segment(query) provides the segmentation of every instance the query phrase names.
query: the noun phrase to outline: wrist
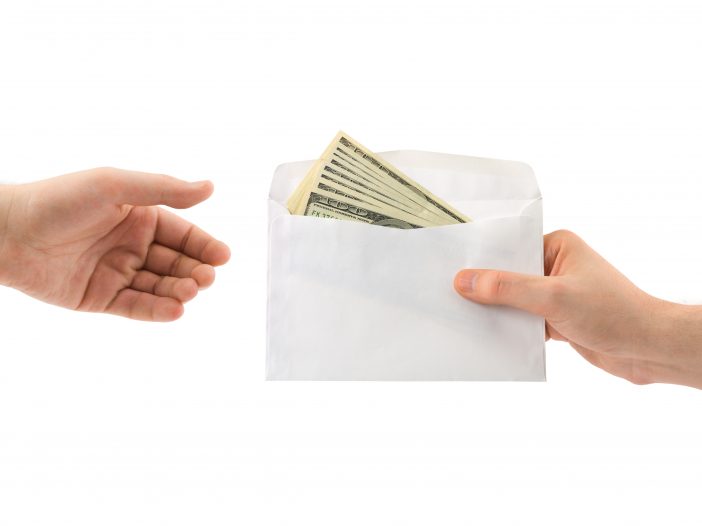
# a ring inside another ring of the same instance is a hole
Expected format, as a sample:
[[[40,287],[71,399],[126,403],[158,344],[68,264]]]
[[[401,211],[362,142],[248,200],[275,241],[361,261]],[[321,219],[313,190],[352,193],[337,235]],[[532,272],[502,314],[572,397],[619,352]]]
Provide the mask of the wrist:
[[[14,190],[14,186],[10,185],[0,185],[0,285],[6,285],[9,281],[10,258],[9,253],[9,230],[10,216],[12,205]]]

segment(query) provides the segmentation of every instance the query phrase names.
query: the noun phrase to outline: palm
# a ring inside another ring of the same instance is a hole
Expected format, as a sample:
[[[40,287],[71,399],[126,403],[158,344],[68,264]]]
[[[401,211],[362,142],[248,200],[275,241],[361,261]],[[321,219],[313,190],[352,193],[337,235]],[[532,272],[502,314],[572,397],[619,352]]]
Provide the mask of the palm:
[[[70,308],[105,311],[118,293],[132,284],[136,275],[144,266],[150,246],[154,240],[158,211],[156,207],[112,207],[108,209],[101,209],[90,215],[74,217],[72,212],[67,213],[65,219],[57,218],[51,223],[44,222],[44,231],[37,232],[35,247],[45,254],[45,282],[37,284],[36,293],[45,295],[45,300]]]
[[[29,191],[20,194],[14,207],[27,212],[18,214],[12,230],[31,233],[22,237],[18,262],[31,271],[22,273],[26,277],[15,285],[28,294],[51,303],[74,309],[118,314],[140,319],[175,319],[182,311],[182,303],[193,298],[200,287],[208,286],[215,278],[211,265],[224,263],[229,256],[226,246],[175,215],[159,207],[106,203],[104,192],[95,192],[95,184],[86,184],[86,174],[76,174],[35,184]],[[57,179],[64,179],[59,189],[55,187]]]

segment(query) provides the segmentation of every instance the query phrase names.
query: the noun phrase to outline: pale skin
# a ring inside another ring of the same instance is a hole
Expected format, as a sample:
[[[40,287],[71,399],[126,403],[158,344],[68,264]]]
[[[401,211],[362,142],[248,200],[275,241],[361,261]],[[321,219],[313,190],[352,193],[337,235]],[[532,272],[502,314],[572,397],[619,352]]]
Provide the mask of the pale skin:
[[[567,231],[556,231],[544,237],[544,277],[485,269],[464,269],[455,276],[454,287],[466,299],[482,304],[511,306],[545,317],[546,338],[568,342],[582,356],[597,367],[637,384],[670,383],[702,388],[702,307],[676,304],[653,297],[638,288],[576,235]]]
[[[214,189],[209,181],[189,183],[169,176],[107,168],[98,168],[23,185],[0,185],[0,284],[15,288],[45,302],[76,310],[109,313],[140,320],[173,321],[183,314],[184,304],[214,282],[214,267],[228,262],[231,253],[226,245],[163,207],[187,208],[206,200]],[[587,360],[610,373],[640,384],[659,382],[679,384],[702,388],[702,307],[676,304],[656,298],[636,287],[575,234],[560,230],[544,237],[545,277],[482,269],[464,269],[455,276],[454,285],[463,297],[482,304],[508,305],[545,317],[547,337],[567,342]]]
[[[207,180],[191,183],[165,175],[106,168],[97,168],[27,184],[0,186],[0,284],[15,288],[42,301],[75,310],[108,313],[145,321],[173,321],[183,314],[185,304],[214,282],[216,266],[226,263],[230,256],[229,248],[202,230],[159,205],[175,208],[188,208],[207,199],[213,193],[213,184]]]

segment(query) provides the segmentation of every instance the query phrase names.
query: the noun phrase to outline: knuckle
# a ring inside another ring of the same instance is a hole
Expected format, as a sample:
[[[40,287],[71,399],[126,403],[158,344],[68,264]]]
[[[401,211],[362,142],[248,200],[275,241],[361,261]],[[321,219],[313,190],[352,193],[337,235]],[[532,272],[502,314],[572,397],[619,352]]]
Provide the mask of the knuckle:
[[[632,361],[629,367],[629,370],[625,378],[631,383],[635,385],[647,385],[655,382],[654,381],[651,376],[645,368],[639,365]]]
[[[99,167],[88,171],[86,174],[87,179],[95,186],[100,189],[104,189],[106,191],[113,191],[119,185],[119,177],[118,170],[110,167]]]
[[[166,276],[161,276],[154,281],[152,287],[151,294],[156,295],[163,295],[165,292],[167,287]]]
[[[184,262],[186,257],[182,254],[178,254],[174,260],[173,260],[169,269],[169,275],[174,276],[178,275],[178,272],[181,266]]]
[[[504,273],[500,271],[487,271],[482,279],[485,284],[483,292],[484,295],[489,299],[498,301],[508,293],[509,283],[505,278]]]
[[[554,231],[547,235],[547,237],[555,239],[568,239],[577,236],[572,231],[565,229],[560,229],[555,231]]]
[[[646,379],[639,377],[630,377],[626,379],[631,383],[635,385],[647,385],[652,383],[654,383]]]
[[[177,178],[167,174],[160,173],[156,174],[159,183],[164,187],[169,187],[180,182]]]
[[[119,174],[119,170],[115,168],[111,167],[104,166],[89,170],[86,175],[90,177],[99,182],[108,183],[113,183],[117,178]]]
[[[566,229],[561,229],[556,231],[555,231],[548,235],[552,241],[559,241],[563,243],[579,243],[583,241],[578,235],[571,231]]]
[[[139,267],[140,263],[139,257],[135,254],[127,251],[118,251],[112,255],[112,259],[111,263],[113,268],[124,275],[129,274]]]
[[[173,177],[166,174],[156,174],[157,179],[158,183],[159,195],[159,201],[164,202],[170,200],[174,194],[174,185],[178,181]]]

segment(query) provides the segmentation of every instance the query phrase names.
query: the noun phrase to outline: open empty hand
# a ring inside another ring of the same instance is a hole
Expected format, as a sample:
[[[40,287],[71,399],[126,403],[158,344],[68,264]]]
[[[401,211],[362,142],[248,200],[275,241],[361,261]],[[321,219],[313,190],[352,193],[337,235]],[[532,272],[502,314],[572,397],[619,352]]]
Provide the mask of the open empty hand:
[[[226,245],[158,204],[176,208],[188,208],[208,198],[214,189],[209,181],[190,183],[164,175],[128,171],[111,168],[99,168],[27,184],[0,187],[0,283],[13,287],[46,302],[77,310],[110,313],[141,320],[170,321],[182,316],[184,303],[196,296],[198,290],[211,285],[214,279],[214,267],[228,262],[230,251]]]

